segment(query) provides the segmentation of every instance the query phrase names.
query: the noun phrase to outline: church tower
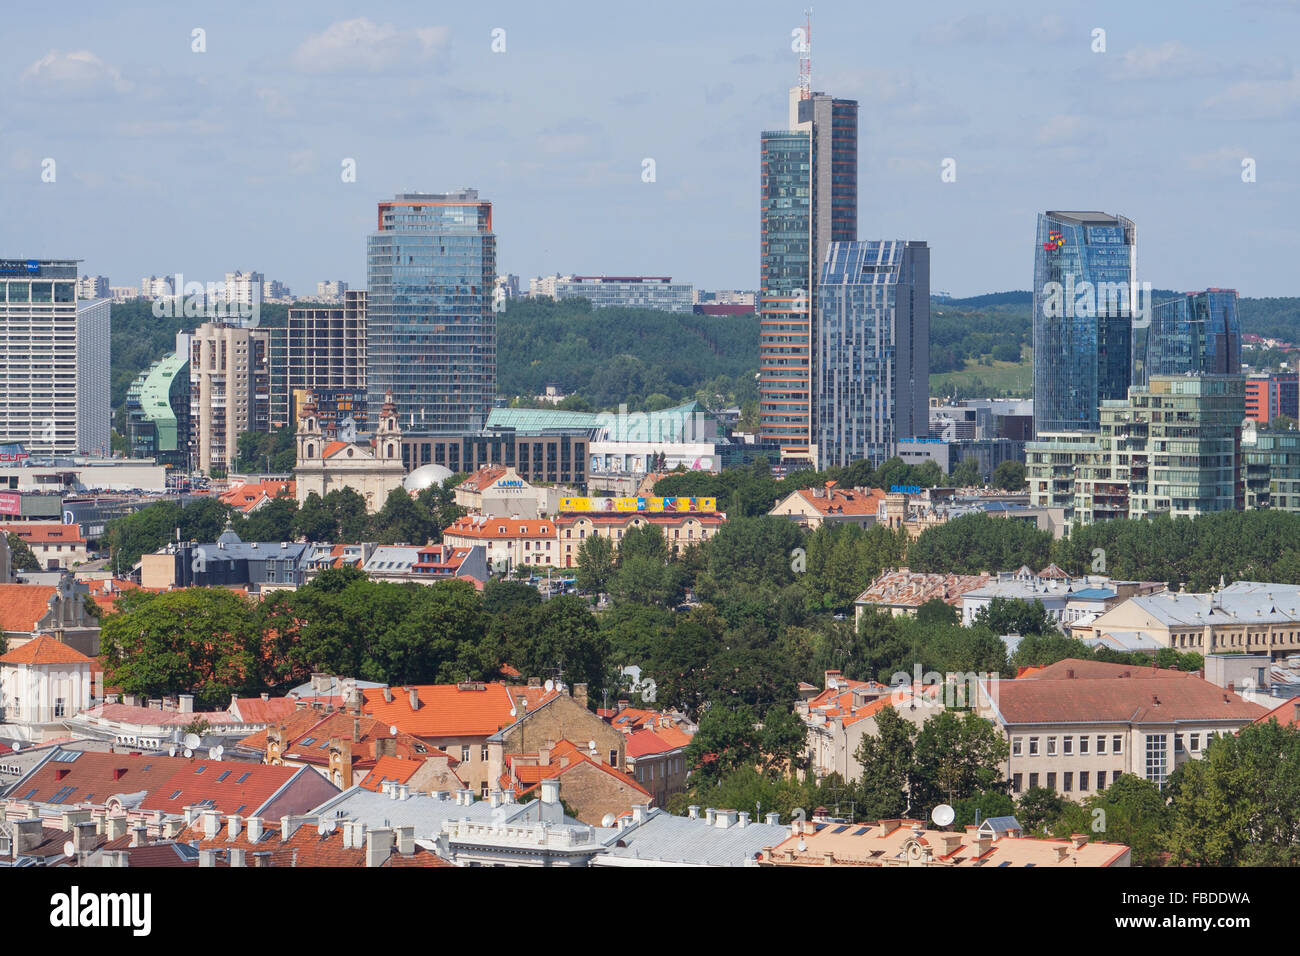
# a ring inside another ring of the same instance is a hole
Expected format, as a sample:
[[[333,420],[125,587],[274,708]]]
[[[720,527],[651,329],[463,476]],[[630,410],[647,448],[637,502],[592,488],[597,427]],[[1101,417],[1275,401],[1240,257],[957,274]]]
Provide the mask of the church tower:
[[[297,456],[298,462],[321,458],[323,452],[324,438],[319,417],[314,392],[309,391],[299,413],[298,428],[296,434]]]
[[[380,411],[379,422],[375,435],[376,458],[382,461],[400,461],[402,457],[402,430],[398,422],[398,414],[391,390],[385,393],[385,401]]]

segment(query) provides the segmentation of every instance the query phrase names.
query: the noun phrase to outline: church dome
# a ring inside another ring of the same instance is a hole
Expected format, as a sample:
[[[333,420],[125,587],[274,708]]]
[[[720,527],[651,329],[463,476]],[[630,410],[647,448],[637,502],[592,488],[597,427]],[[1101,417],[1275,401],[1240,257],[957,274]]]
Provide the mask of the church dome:
[[[409,492],[418,492],[434,485],[439,485],[447,478],[451,477],[453,473],[445,466],[434,464],[428,464],[418,468],[406,475],[403,481],[403,488]]]

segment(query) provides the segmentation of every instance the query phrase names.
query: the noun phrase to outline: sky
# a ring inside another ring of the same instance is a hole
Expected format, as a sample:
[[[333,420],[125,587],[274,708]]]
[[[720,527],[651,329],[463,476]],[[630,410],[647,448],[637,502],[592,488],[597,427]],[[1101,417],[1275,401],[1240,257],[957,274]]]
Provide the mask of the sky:
[[[757,288],[759,268],[759,132],[782,128],[799,65],[791,33],[804,22],[801,4],[746,0],[719,2],[345,2],[71,3],[54,13],[37,3],[6,7],[0,38],[0,257],[78,257],[84,274],[108,274],[114,285],[138,285],[141,275],[183,273],[187,281],[220,281],[229,270],[257,270],[305,295],[326,278],[365,287],[365,235],[375,227],[376,203],[399,192],[475,188],[494,204],[499,273],[668,274],[702,288]],[[1299,296],[1300,76],[1293,49],[1300,32],[1300,0],[1049,3],[872,3],[818,0],[812,26],[813,88],[859,101],[859,238],[926,240],[932,248],[932,289],[960,296],[1031,287],[1035,215],[1045,209],[1095,209],[1127,216],[1138,224],[1138,278],[1162,289],[1236,288],[1245,296]]]

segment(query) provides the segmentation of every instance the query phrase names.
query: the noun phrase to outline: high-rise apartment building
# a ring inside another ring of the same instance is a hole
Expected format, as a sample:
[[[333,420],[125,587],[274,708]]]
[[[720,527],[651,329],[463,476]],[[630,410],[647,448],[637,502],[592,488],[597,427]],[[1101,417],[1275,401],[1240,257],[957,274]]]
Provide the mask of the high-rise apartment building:
[[[327,428],[350,417],[364,431],[366,420],[366,291],[344,291],[342,305],[295,305],[288,310],[287,387],[291,396],[310,391],[314,397],[320,423]]]
[[[215,470],[229,472],[235,465],[239,435],[249,431],[266,432],[271,429],[272,395],[270,372],[272,333],[279,330],[241,327],[231,324],[209,322],[197,328],[190,339],[190,430],[194,445],[194,465],[202,472],[210,474]]]
[[[1246,381],[1245,415],[1261,425],[1266,425],[1282,415],[1295,420],[1300,419],[1300,376],[1295,372],[1269,372],[1248,375]]]
[[[174,352],[155,362],[137,378],[128,391],[125,404],[127,451],[131,458],[154,458],[158,463],[186,471],[190,469],[189,452],[189,418],[190,406],[189,349],[182,352]]]
[[[496,332],[493,293],[496,275],[496,242],[492,227],[492,205],[471,188],[445,194],[423,193],[401,194],[378,205],[378,229],[368,237],[366,343],[368,406],[378,408],[391,390],[406,435],[452,435],[478,431],[484,425],[496,393]]]
[[[761,134],[760,370],[760,441],[781,446],[783,456],[812,460],[816,455],[817,437],[813,363],[818,279],[831,243],[857,239],[857,102],[791,89],[788,129]]]
[[[109,276],[95,275],[93,276],[81,276],[77,282],[77,296],[79,300],[91,300],[111,297]]]
[[[1038,216],[1035,255],[1033,301],[1033,348],[1034,414],[1035,432],[1096,431],[1101,401],[1123,400],[1133,379],[1132,329],[1137,303],[1136,268],[1136,228],[1131,220],[1103,213],[1049,211]]]
[[[226,305],[238,305],[250,307],[262,303],[264,296],[264,276],[260,272],[226,272],[223,290],[223,300]],[[181,290],[175,290],[179,295]]]
[[[107,299],[79,301],[76,294],[78,278],[77,260],[29,259],[0,259],[0,444],[20,443],[28,454],[110,454],[109,355],[111,304]]]
[[[325,280],[317,283],[317,299],[329,301],[341,300],[348,289],[348,283],[338,280]]]
[[[832,242],[821,274],[815,328],[814,381],[817,463],[821,468],[866,458],[876,467],[896,454],[898,440],[928,437],[929,247],[923,242],[888,241]]]
[[[1237,294],[1235,290],[1209,289],[1204,291],[1184,294],[1178,298],[1156,304],[1152,307],[1150,327],[1147,331],[1140,381],[1145,381],[1154,375],[1199,374],[1238,374],[1241,370],[1241,339],[1237,309]]]
[[[586,299],[595,308],[615,307],[640,308],[689,313],[693,311],[693,289],[690,283],[673,283],[671,276],[592,276],[573,275],[561,277],[555,281],[553,297],[560,300],[574,298]]]

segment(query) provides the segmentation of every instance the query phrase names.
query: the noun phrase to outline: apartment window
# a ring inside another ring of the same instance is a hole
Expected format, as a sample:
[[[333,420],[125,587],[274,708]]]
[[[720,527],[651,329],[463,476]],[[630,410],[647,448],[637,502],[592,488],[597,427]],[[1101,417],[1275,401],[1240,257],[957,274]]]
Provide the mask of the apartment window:
[[[1090,775],[1090,771],[1080,771],[1079,776],[1079,788],[1081,792],[1085,792],[1089,789]]]
[[[1106,754],[1106,738],[1103,734],[1096,737],[1096,752],[1099,754]]]
[[[609,752],[609,765],[616,768],[618,765],[618,751],[612,748]]]
[[[56,698],[54,713],[55,717],[61,717],[65,716],[65,698]]]
[[[1147,778],[1158,785],[1162,785],[1167,775],[1168,738],[1162,734],[1146,736],[1145,745],[1145,769]]]
[[[1191,752],[1199,752],[1200,748],[1200,733],[1191,733],[1189,736],[1189,748]]]
[[[480,786],[480,795],[482,799],[486,799],[488,796],[488,783],[485,781],[483,781]]]
[[[1039,787],[1039,773],[1029,773],[1029,788],[1032,789]]]
[[[483,762],[488,760],[488,746],[485,744],[481,745],[480,752],[480,758]]]
[[[1014,737],[1012,740],[1012,756],[1021,756],[1022,752],[1022,738],[1018,737]]]
[[[1039,754],[1039,738],[1031,736],[1028,740],[1029,749],[1028,752],[1030,756],[1035,756]]]
[[[1090,738],[1085,735],[1079,737],[1079,752],[1081,755],[1085,755],[1089,753]]]
[[[1069,771],[1063,773],[1063,792],[1072,792],[1073,788],[1073,772],[1067,772]]]
[[[1112,753],[1119,754],[1123,752],[1123,746],[1122,748],[1123,739],[1122,735],[1113,735],[1112,740]]]
[[[1056,788],[1056,780],[1057,774],[1054,772],[1048,772],[1046,776],[1046,785],[1048,789],[1055,790]]]
[[[1012,784],[1013,792],[1020,793],[1022,789],[1023,777],[1021,773],[1017,773],[1012,775]]]
[[[1097,776],[1097,789],[1099,793],[1106,787],[1106,771],[1098,771]]]
[[[1063,755],[1073,755],[1073,748],[1074,738],[1071,736],[1067,736],[1063,738]]]
[[[463,745],[461,748],[461,761],[466,763],[470,761],[470,745]]]
[[[1047,739],[1047,748],[1046,752],[1048,756],[1057,756],[1057,738],[1053,736],[1049,736]]]

